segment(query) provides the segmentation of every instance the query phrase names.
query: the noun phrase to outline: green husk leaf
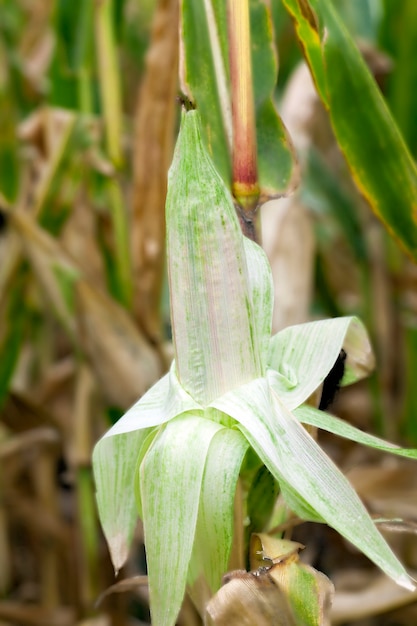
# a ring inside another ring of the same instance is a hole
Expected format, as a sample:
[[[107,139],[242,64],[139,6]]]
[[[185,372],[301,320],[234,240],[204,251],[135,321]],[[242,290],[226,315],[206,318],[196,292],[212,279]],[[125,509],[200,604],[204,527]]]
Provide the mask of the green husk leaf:
[[[251,298],[248,290],[246,258],[242,235],[231,197],[205,149],[201,139],[199,115],[197,110],[182,114],[182,124],[170,172],[166,207],[167,227],[168,268],[171,299],[171,316],[178,378],[186,391],[198,402],[205,405],[223,393],[260,375],[262,367],[254,325]]]
[[[294,414],[301,423],[310,425],[327,431],[350,440],[385,452],[412,459],[417,459],[417,449],[409,449],[403,448],[362,431],[348,423],[326,412],[320,411],[308,405],[303,405],[294,410]]]
[[[117,573],[124,564],[128,556],[138,515],[133,492],[135,469],[140,448],[148,435],[151,429],[147,428],[124,434],[103,437],[95,446],[92,459],[98,508],[100,519],[109,548],[113,565]]]
[[[255,99],[258,166],[261,195],[264,199],[280,195],[293,188],[298,176],[298,169],[291,141],[274,104],[273,95],[275,91],[278,72],[278,64],[270,8],[266,2],[258,0],[250,3],[252,69]]]
[[[414,587],[407,573],[377,529],[358,496],[346,478],[284,405],[264,379],[258,379],[218,399],[213,405],[236,419],[240,424],[241,429],[256,452],[281,485],[287,485],[315,510],[319,516],[366,555],[388,575],[399,584],[409,589]]]
[[[344,317],[302,324],[288,327],[276,334],[270,341],[268,360],[269,369],[268,379],[272,387],[282,401],[290,410],[295,408],[307,400],[310,396],[322,383],[334,364],[342,348],[347,352],[345,372],[341,385],[350,384],[367,376],[374,366],[374,358],[365,327],[357,317]]]
[[[161,626],[173,626],[181,606],[185,591],[188,568],[192,552],[205,464],[210,444],[214,436],[223,427],[201,417],[188,414],[170,421],[163,429],[153,443],[144,458],[140,470],[143,517],[147,562],[152,623]]]
[[[239,430],[224,428],[213,437],[209,450],[205,469],[197,523],[195,540],[189,572],[189,584],[193,583],[202,571],[213,594],[220,586],[222,575],[227,571],[233,536],[233,520],[234,498],[238,476],[243,459],[249,445]]]

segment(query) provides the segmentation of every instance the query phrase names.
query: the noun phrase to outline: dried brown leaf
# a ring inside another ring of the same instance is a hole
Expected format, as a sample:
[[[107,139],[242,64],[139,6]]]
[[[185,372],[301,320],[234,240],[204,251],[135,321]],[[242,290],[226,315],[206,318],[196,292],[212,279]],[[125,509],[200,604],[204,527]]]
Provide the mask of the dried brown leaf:
[[[8,621],[21,626],[73,626],[75,618],[75,610],[67,607],[61,607],[54,609],[50,609],[32,604],[26,605],[17,602],[7,601],[0,601],[0,619]]]
[[[133,217],[132,226],[132,250],[134,273],[135,305],[134,306],[136,318],[148,337],[159,344],[161,339],[160,318],[159,314],[165,258],[165,205],[167,174],[173,151],[177,82],[178,48],[178,29],[179,13],[178,0],[159,0],[155,11],[150,45],[146,58],[146,67],[137,108],[134,153]]]
[[[105,598],[114,593],[123,593],[131,591],[136,591],[140,588],[148,584],[148,580],[147,576],[143,575],[139,575],[127,578],[116,583],[107,588],[99,597],[96,603],[96,606],[99,606]]]
[[[56,240],[38,226],[30,217],[19,211],[13,213],[12,223],[21,237],[24,249],[30,261],[34,272],[47,298],[77,346],[89,359],[106,400],[112,405],[127,408],[157,380],[161,374],[159,357],[143,337],[125,310],[118,304],[84,278],[81,269]],[[64,285],[59,277],[64,280]]]
[[[268,202],[262,208],[262,244],[271,265],[275,296],[273,313],[272,328],[273,334],[290,325],[306,322],[309,317],[313,278],[314,243],[311,217],[297,195],[287,198]]]
[[[206,608],[206,626],[271,626],[297,626],[285,594],[268,574],[267,572],[263,572],[258,575],[248,572],[238,570],[227,575],[225,583],[210,601]]]

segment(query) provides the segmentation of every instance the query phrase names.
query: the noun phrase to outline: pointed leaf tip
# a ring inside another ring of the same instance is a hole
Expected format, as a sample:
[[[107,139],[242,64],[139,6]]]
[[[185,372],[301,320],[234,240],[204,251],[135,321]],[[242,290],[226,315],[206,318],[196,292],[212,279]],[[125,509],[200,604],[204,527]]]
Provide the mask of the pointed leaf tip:
[[[246,259],[243,238],[230,194],[214,166],[202,142],[198,111],[183,112],[181,128],[169,176],[166,208],[168,267],[171,301],[171,315],[178,377],[182,385],[194,399],[204,405],[225,392],[260,375],[262,366],[254,325],[251,297],[249,293]]]

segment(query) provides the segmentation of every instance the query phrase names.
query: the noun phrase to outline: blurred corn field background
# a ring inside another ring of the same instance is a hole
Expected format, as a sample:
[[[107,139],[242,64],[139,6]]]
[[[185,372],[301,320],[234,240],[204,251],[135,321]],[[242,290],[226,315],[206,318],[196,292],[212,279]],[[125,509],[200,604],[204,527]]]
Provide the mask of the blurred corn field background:
[[[91,467],[91,447],[109,426],[166,371],[171,359],[168,297],[165,276],[164,209],[167,174],[178,124],[178,0],[0,0],[0,626],[132,625],[150,622],[144,576],[146,569],[140,527],[133,556],[119,578],[128,581],[97,601],[115,580],[97,518]],[[417,296],[417,270],[356,190],[297,44],[291,20],[279,0],[270,0],[280,67],[275,97],[300,157],[301,185],[291,197],[269,203],[262,208],[263,242],[273,269],[276,294],[275,330],[309,319],[359,314],[371,334],[378,366],[371,380],[339,392],[332,411],[359,427],[406,446],[417,446]],[[374,75],[414,157],[417,153],[417,7],[416,0],[333,0]],[[305,557],[334,580],[337,591],[333,623],[401,626],[417,624],[417,595],[404,592],[390,583],[331,531],[304,524],[298,534],[307,547]],[[321,434],[320,442],[347,474],[375,517],[403,520],[386,526],[386,534],[407,567],[417,571],[417,474],[409,461],[384,456]],[[190,606],[185,606],[179,622],[187,626],[200,623]]]

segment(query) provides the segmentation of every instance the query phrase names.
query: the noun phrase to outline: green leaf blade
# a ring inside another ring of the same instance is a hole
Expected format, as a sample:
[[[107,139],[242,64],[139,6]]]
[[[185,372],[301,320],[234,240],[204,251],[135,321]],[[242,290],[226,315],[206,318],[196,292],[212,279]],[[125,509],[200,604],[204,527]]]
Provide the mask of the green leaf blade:
[[[386,104],[361,55],[329,0],[284,0],[285,7],[295,18],[297,31],[321,98],[328,109],[336,138],[345,156],[357,185],[378,217],[390,233],[413,258],[417,260],[417,168]]]
[[[298,177],[298,169],[292,144],[289,136],[278,113],[273,100],[278,72],[278,65],[275,47],[271,14],[268,4],[259,0],[250,2],[252,68],[255,103],[258,167],[259,183],[263,200],[281,195],[293,188]]]
[[[201,112],[204,140],[207,149],[214,161],[216,168],[226,184],[230,186],[231,174],[230,146],[228,146],[226,126],[231,124],[231,118],[228,122],[224,116],[228,108],[230,118],[230,102],[224,100],[219,92],[224,89],[227,96],[226,71],[224,49],[226,26],[225,18],[221,21],[222,31],[218,31],[218,23],[225,12],[217,10],[217,18],[211,26],[217,41],[211,40],[205,4],[202,0],[182,0],[181,7],[182,42],[184,55],[184,62],[182,70],[182,88],[195,102]],[[224,73],[224,85],[217,84],[222,72],[215,69],[214,54]]]

